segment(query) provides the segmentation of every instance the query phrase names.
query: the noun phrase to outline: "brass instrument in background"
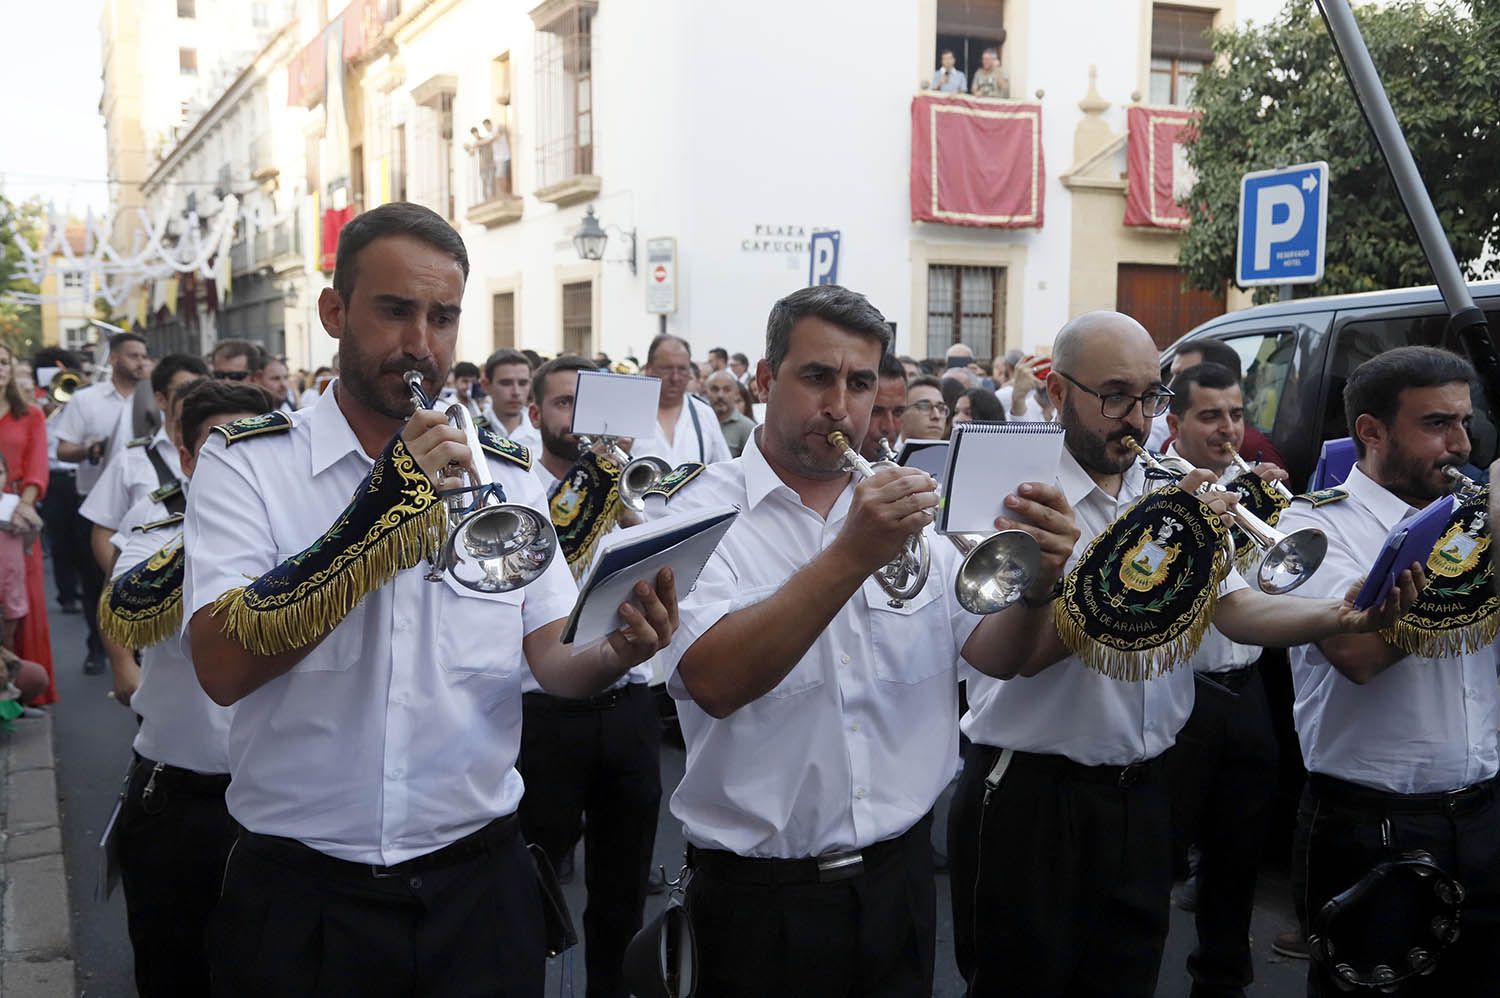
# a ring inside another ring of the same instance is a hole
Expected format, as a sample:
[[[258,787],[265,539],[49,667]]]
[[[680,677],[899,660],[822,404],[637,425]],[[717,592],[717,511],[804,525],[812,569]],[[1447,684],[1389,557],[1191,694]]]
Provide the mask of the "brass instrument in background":
[[[550,518],[525,505],[507,502],[502,489],[493,482],[474,422],[462,402],[455,402],[444,409],[449,421],[466,435],[474,473],[466,486],[442,493],[449,516],[449,534],[426,577],[428,581],[441,581],[445,572],[465,588],[487,593],[507,592],[526,586],[541,575],[555,555],[559,544]],[[422,386],[422,373],[410,370],[403,377],[417,409],[431,409],[432,403]]]
[[[918,594],[924,586],[930,571],[930,552],[925,534],[921,532],[908,536],[900,554],[878,570],[875,576],[877,583],[891,598],[892,605],[898,607]],[[873,477],[878,471],[896,465],[887,461],[880,461],[873,465],[862,457],[852,446],[846,435],[834,430],[826,436],[830,444],[842,452],[844,468],[863,478]]]
[[[1275,596],[1292,592],[1310,579],[1320,565],[1327,552],[1327,538],[1320,529],[1309,527],[1287,534],[1279,532],[1241,505],[1235,505],[1230,512],[1235,524],[1263,553],[1255,572],[1255,581],[1262,591]],[[1145,465],[1154,472],[1171,478],[1174,483],[1193,469],[1184,461],[1161,460],[1147,452],[1133,437],[1125,437],[1122,442],[1137,454]],[[1217,490],[1212,483],[1205,483],[1196,493],[1200,495]]]
[[[633,459],[618,446],[618,437],[608,436],[591,437],[579,434],[577,438],[583,450],[592,450],[619,471],[618,495],[626,507],[637,513],[644,512],[644,493],[673,470],[671,465],[660,457],[648,456]]]
[[[1234,445],[1226,442],[1223,446],[1224,451],[1230,458],[1233,464],[1243,473],[1253,473],[1255,469],[1238,452]],[[1288,487],[1280,480],[1268,483],[1277,494],[1289,504],[1293,498],[1293,495]]]
[[[73,371],[64,369],[57,372],[52,378],[47,391],[49,400],[55,405],[60,406],[67,404],[78,390],[84,386],[85,382],[83,376]]]
[[[1456,495],[1460,502],[1473,497],[1486,488],[1467,476],[1456,466],[1449,465],[1443,468],[1443,473],[1457,485]]]

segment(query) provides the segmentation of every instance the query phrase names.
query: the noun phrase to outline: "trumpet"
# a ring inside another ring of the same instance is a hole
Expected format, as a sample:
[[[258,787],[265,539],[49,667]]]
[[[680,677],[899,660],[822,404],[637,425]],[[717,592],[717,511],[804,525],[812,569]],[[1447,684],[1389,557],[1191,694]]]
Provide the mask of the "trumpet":
[[[69,370],[60,370],[52,377],[47,391],[48,397],[53,404],[59,406],[65,405],[70,402],[73,396],[84,384],[84,378],[77,373]]]
[[[1232,443],[1226,442],[1223,446],[1223,450],[1230,458],[1235,467],[1243,473],[1253,473],[1253,468],[1238,452]],[[1275,481],[1270,483],[1275,492],[1288,503],[1293,499],[1293,495],[1288,487],[1281,481]]]
[[[1467,476],[1456,466],[1448,465],[1443,468],[1443,473],[1456,484],[1456,496],[1461,500],[1466,500],[1478,494],[1485,487]]]
[[[549,518],[525,505],[507,502],[502,488],[492,480],[474,423],[462,402],[455,402],[444,409],[449,421],[466,435],[473,470],[465,486],[441,494],[447,505],[450,532],[426,576],[427,581],[442,581],[445,574],[466,588],[482,593],[503,593],[524,587],[540,576],[555,556],[559,542]],[[415,406],[425,410],[434,406],[422,386],[422,373],[409,370],[403,377]]]
[[[899,607],[919,593],[926,583],[930,570],[930,552],[926,535],[918,533],[908,537],[900,554],[878,570],[875,577],[878,585],[891,597],[891,606]],[[873,465],[864,459],[852,446],[846,435],[834,430],[826,436],[830,444],[842,452],[844,468],[864,478],[873,477],[878,471],[895,465],[887,461],[880,461]]]
[[[1280,595],[1292,592],[1310,579],[1320,565],[1327,552],[1327,537],[1320,529],[1308,527],[1287,534],[1276,530],[1247,509],[1237,505],[1232,508],[1231,515],[1237,527],[1264,553],[1256,568],[1256,583],[1262,591],[1272,595]],[[1170,467],[1147,451],[1131,437],[1125,437],[1122,442],[1136,453],[1147,467],[1158,473],[1176,477],[1185,462],[1175,462]],[[1216,490],[1212,483],[1205,483],[1196,494],[1201,495]]]
[[[645,456],[633,459],[618,446],[618,438],[610,436],[590,437],[578,434],[578,441],[584,450],[595,450],[601,458],[614,466],[620,473],[617,491],[626,507],[637,513],[643,512],[645,508],[644,494],[673,469],[664,459],[653,456]]]

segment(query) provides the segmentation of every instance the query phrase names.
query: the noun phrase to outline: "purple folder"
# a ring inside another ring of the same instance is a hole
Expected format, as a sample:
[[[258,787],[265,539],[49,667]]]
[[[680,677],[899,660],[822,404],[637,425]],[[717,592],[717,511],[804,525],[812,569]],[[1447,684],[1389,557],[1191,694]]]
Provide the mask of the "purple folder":
[[[1455,498],[1450,495],[1434,501],[1417,514],[1397,524],[1389,533],[1355,601],[1355,608],[1362,610],[1381,603],[1391,591],[1400,572],[1415,562],[1425,566],[1437,542],[1445,531],[1455,507]]]

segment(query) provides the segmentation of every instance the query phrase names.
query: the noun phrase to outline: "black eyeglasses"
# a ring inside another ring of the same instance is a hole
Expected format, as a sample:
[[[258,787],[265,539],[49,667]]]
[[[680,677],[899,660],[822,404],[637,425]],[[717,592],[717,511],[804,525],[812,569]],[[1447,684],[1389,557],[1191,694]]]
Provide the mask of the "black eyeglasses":
[[[1143,414],[1152,418],[1159,416],[1167,412],[1174,393],[1165,387],[1160,387],[1139,396],[1121,393],[1103,394],[1082,384],[1069,375],[1061,371],[1056,371],[1060,376],[1079,389],[1099,399],[1101,403],[1101,413],[1105,418],[1116,419],[1125,418],[1137,403],[1141,406]]]
[[[906,409],[914,409],[924,414],[935,411],[939,417],[946,417],[949,412],[949,407],[944,403],[924,399],[909,404]]]
[[[251,374],[247,371],[212,371],[212,377],[216,380],[242,381],[247,379]]]

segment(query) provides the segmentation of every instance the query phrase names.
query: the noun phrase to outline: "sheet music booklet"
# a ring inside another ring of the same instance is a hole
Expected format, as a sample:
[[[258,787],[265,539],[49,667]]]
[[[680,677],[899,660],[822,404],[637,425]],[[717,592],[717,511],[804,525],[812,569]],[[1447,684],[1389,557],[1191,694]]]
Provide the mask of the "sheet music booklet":
[[[1063,428],[1057,423],[1031,421],[996,423],[970,422],[954,424],[948,454],[942,509],[936,529],[941,533],[993,533],[995,519],[1004,513],[1003,500],[1025,482],[1055,483],[1063,445]]]

